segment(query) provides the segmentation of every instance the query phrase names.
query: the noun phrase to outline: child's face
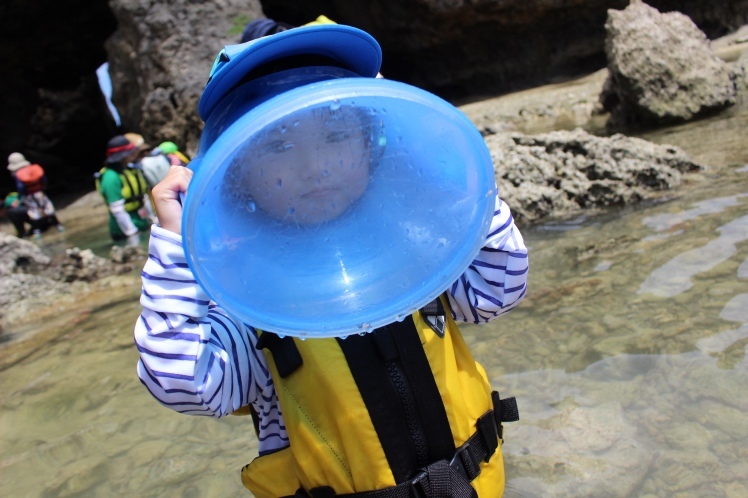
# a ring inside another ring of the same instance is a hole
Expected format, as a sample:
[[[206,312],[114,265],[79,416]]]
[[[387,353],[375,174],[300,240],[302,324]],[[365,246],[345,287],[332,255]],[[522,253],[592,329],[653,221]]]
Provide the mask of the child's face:
[[[335,219],[348,209],[366,190],[369,178],[370,153],[367,134],[361,128],[361,121],[352,109],[346,107],[333,111],[328,108],[319,108],[310,111],[303,120],[289,119],[275,125],[261,136],[254,146],[255,153],[243,169],[241,188],[261,210],[274,218],[302,224],[316,224]]]

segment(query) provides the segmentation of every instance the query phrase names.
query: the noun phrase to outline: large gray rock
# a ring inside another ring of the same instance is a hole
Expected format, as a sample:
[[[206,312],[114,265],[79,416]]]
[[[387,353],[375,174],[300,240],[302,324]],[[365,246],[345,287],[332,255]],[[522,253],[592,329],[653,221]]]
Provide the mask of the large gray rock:
[[[652,197],[656,192],[672,188],[680,184],[681,173],[701,169],[680,149],[673,146],[655,144],[647,141],[618,134],[608,138],[594,136],[580,129],[572,131],[559,131],[532,136],[515,133],[490,135],[485,138],[495,166],[495,173],[500,195],[512,208],[516,220],[521,223],[535,221],[548,216],[563,216],[579,212],[583,208],[624,205]]]
[[[208,2],[189,0],[177,0],[169,2],[155,2],[148,0],[113,0],[109,3],[118,21],[119,29],[107,42],[114,93],[113,99],[122,117],[123,127],[127,130],[139,131],[155,145],[165,140],[171,140],[193,154],[203,125],[197,114],[197,105],[214,59],[224,45],[237,43],[239,34],[248,19],[262,17],[262,11],[258,0],[219,0]]]
[[[602,103],[611,113],[611,126],[615,127],[627,124],[639,124],[656,125],[688,120],[702,114],[729,106],[735,102],[735,89],[728,66],[712,52],[706,37],[686,15],[676,12],[662,14],[639,0],[631,0],[630,6],[621,11],[609,10],[605,26],[607,33],[605,48],[610,74],[610,81],[601,99]]]

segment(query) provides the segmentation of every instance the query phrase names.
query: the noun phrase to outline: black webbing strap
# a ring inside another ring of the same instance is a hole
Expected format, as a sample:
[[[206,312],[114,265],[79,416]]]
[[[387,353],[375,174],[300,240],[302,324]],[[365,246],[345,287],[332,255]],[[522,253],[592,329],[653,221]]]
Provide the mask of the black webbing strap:
[[[271,352],[275,364],[281,377],[285,378],[290,375],[303,364],[303,360],[292,337],[286,336],[282,338],[275,334],[263,331],[260,335],[256,344],[256,349],[261,350],[266,348]]]
[[[494,407],[494,415],[497,427],[498,437],[503,440],[503,431],[502,422],[514,422],[519,420],[519,414],[516,399],[512,397],[501,399],[498,392],[494,391],[492,393],[492,400]]]
[[[437,297],[426,305],[419,311],[425,316],[436,316],[445,315],[445,310],[439,297]]]
[[[396,482],[400,483],[408,481],[416,470],[436,461],[447,458],[454,452],[454,445],[445,408],[412,318],[408,316],[404,321],[394,323],[362,336],[356,335],[338,341],[368,412]]]

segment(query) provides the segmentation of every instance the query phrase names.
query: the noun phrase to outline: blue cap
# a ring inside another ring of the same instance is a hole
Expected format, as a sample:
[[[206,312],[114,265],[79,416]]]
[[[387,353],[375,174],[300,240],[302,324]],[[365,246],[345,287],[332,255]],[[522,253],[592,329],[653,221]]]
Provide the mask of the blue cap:
[[[209,80],[198,104],[198,113],[205,122],[220,100],[230,91],[252,70],[268,62],[295,55],[319,55],[331,58],[360,76],[374,78],[380,70],[382,56],[379,44],[371,35],[359,29],[342,25],[318,25],[299,27],[237,45],[227,45],[218,55],[212,67]]]

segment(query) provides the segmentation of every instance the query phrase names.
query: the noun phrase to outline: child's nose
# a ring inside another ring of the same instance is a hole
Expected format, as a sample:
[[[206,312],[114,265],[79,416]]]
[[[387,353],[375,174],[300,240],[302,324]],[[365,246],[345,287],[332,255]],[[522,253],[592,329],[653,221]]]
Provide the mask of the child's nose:
[[[333,164],[329,154],[325,154],[320,150],[318,149],[307,156],[306,157],[304,163],[304,170],[306,179],[319,181],[324,178],[330,176]]]

